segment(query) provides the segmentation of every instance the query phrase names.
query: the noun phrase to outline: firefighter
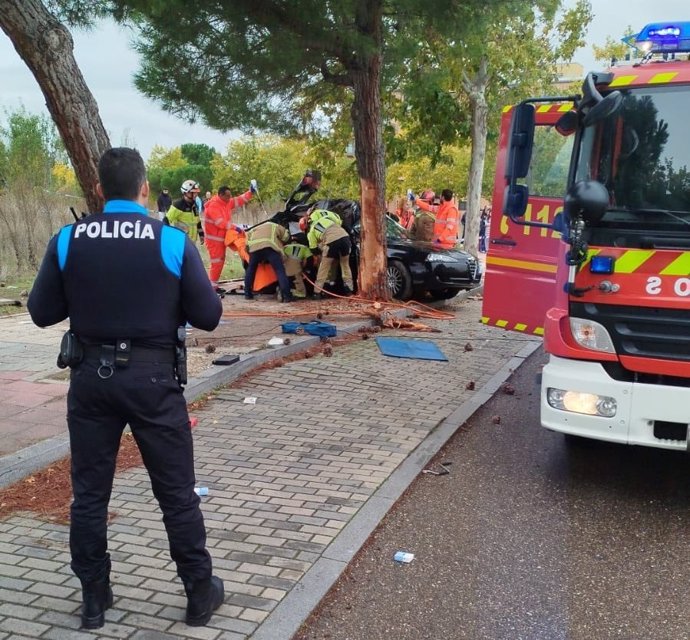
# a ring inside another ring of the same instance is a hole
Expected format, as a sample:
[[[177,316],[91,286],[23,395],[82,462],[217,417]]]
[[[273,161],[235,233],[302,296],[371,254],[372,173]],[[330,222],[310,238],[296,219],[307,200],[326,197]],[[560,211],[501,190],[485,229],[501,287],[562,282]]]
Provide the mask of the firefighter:
[[[232,197],[229,186],[220,186],[217,195],[210,198],[206,204],[204,220],[205,242],[210,258],[209,278],[216,292],[220,294],[226,293],[217,286],[225,263],[226,251],[225,241],[227,232],[232,226],[232,211],[237,207],[246,205],[258,190],[257,180],[251,179],[249,190],[237,197]]]
[[[210,285],[198,251],[186,234],[146,215],[149,190],[143,158],[135,149],[116,148],[107,150],[99,160],[97,193],[105,200],[104,211],[62,228],[50,241],[27,303],[31,318],[41,328],[69,319],[70,329],[63,338],[58,365],[72,367],[67,405],[73,499],[70,522],[71,567],[82,584],[81,628],[96,629],[103,626],[105,610],[113,605],[107,537],[108,506],[122,433],[129,423],[151,480],[152,489],[162,511],[171,554],[187,595],[186,623],[191,626],[204,626],[223,601],[223,582],[212,574],[212,560],[206,548],[206,533],[195,485],[192,436],[183,388],[185,358],[180,333],[186,323],[210,332],[219,324],[223,306]]]
[[[291,289],[291,293],[294,298],[306,299],[307,293],[303,276],[303,269],[305,261],[312,255],[308,247],[302,244],[296,242],[292,242],[284,246],[284,255],[286,275],[290,278],[294,278],[294,289]]]
[[[185,180],[182,184],[180,189],[181,193],[181,198],[174,202],[167,212],[163,219],[164,223],[174,226],[184,231],[194,243],[199,238],[201,244],[204,245],[204,234],[201,223],[200,214],[196,202],[196,197],[200,191],[199,184],[192,180]]]
[[[324,298],[323,288],[336,261],[339,263],[343,282],[343,293],[350,296],[353,292],[353,279],[349,261],[351,249],[351,241],[349,235],[343,228],[339,216],[331,211],[315,209],[300,220],[300,230],[306,231],[309,249],[316,254],[321,254],[314,290],[315,297]]]
[[[411,190],[408,191],[408,199],[418,207],[410,228],[410,235],[412,239],[427,242],[432,242],[434,238],[435,217],[431,203],[435,197],[435,192],[429,189],[422,193],[421,198],[416,198]]]
[[[433,243],[439,247],[449,249],[455,247],[457,240],[459,217],[459,213],[457,208],[453,202],[453,192],[449,189],[443,189],[441,196],[441,203],[437,205],[433,205],[419,198],[415,198],[415,204],[422,210],[430,212],[435,216],[433,231]]]
[[[245,275],[245,299],[252,299],[254,278],[257,267],[261,262],[268,262],[275,272],[278,278],[281,302],[292,302],[293,298],[290,291],[290,284],[285,269],[283,260],[284,252],[284,247],[290,240],[290,233],[284,226],[268,221],[254,227],[247,232],[247,238],[246,247],[249,254],[249,261]]]

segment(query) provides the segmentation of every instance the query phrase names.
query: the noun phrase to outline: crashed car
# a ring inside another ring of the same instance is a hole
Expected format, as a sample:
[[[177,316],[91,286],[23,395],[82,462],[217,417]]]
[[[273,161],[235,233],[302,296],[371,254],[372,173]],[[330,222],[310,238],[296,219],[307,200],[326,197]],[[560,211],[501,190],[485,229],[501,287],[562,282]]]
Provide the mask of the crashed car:
[[[480,262],[470,254],[458,249],[442,249],[430,243],[408,239],[408,232],[392,218],[387,215],[385,219],[387,243],[387,279],[392,296],[399,300],[420,299],[428,296],[435,300],[449,299],[457,295],[460,291],[470,289],[478,285],[482,276]],[[340,199],[331,199],[302,204],[287,211],[275,215],[274,221],[289,226],[294,237],[299,240],[298,220],[313,206],[337,212],[353,241],[351,264],[355,283],[357,279],[359,256],[359,243],[361,231],[360,208],[356,201]]]
[[[388,285],[393,297],[402,300],[407,300],[411,298],[422,299],[427,295],[434,300],[443,300],[452,298],[460,292],[477,286],[481,280],[481,267],[477,259],[467,252],[456,249],[445,249],[434,246],[432,243],[410,240],[405,229],[390,217],[386,215],[387,259],[387,273]],[[352,234],[358,241],[360,228],[358,223],[354,225]]]

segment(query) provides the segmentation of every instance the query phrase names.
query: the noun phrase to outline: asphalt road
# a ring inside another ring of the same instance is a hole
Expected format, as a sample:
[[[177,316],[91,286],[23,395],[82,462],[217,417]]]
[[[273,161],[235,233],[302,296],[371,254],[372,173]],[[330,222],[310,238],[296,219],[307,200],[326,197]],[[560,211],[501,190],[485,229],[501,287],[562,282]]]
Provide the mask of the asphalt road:
[[[452,461],[448,476],[420,475],[356,558],[344,576],[293,640],[478,640],[489,639],[602,640],[678,640],[690,637],[689,589],[690,459],[682,453],[595,443],[588,447],[569,445],[562,436],[540,428],[538,420],[539,387],[536,378],[546,358],[540,349],[510,379],[515,395],[499,392],[452,438],[435,462]],[[412,564],[397,564],[392,558],[399,549],[415,554]]]

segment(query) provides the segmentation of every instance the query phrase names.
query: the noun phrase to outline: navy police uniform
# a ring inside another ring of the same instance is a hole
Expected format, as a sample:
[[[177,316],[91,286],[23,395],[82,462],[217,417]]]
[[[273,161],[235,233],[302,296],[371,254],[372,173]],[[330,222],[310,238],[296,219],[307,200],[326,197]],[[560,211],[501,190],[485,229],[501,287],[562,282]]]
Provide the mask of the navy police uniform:
[[[101,214],[94,214],[61,229],[51,240],[27,304],[33,321],[40,326],[52,325],[69,317],[71,330],[84,346],[83,360],[72,367],[69,393],[67,398],[74,500],[71,509],[70,544],[73,570],[84,584],[109,576],[110,561],[107,549],[107,513],[120,441],[124,426],[129,423],[149,473],[154,494],[162,510],[172,558],[184,583],[208,579],[211,575],[211,559],[207,551],[204,521],[194,489],[193,444],[185,398],[175,371],[175,350],[178,327],[189,323],[208,332],[218,325],[223,305],[212,288],[196,247],[183,232],[146,215],[146,209],[131,200],[110,200]]]

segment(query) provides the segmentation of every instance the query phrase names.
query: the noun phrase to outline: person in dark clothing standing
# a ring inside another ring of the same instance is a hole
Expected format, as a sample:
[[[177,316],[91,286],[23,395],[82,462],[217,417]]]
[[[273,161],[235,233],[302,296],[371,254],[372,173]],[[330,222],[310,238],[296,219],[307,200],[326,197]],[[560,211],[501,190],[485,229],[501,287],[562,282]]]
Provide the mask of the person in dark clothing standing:
[[[285,210],[288,211],[295,206],[301,204],[306,203],[313,194],[317,192],[320,187],[321,181],[321,175],[320,171],[310,169],[306,171],[303,178],[288,198],[285,205]]]
[[[161,192],[157,200],[158,216],[159,219],[162,220],[172,204],[172,198],[169,193],[168,189],[164,187]]]
[[[100,157],[98,193],[105,199],[104,211],[63,227],[49,244],[27,304],[33,321],[42,328],[70,318],[70,330],[63,339],[58,364],[72,367],[67,403],[67,418],[70,440],[73,495],[70,530],[71,568],[82,583],[81,628],[94,629],[104,626],[105,610],[113,605],[107,537],[107,515],[118,451],[124,426],[129,423],[151,480],[153,492],[162,511],[172,557],[187,594],[186,623],[191,626],[204,626],[224,599],[223,581],[212,575],[212,560],[206,548],[206,534],[195,486],[192,436],[182,386],[186,381],[182,341],[185,323],[210,332],[218,325],[223,308],[209,281],[197,249],[185,233],[147,216],[148,186],[144,162],[136,149],[112,148]]]

